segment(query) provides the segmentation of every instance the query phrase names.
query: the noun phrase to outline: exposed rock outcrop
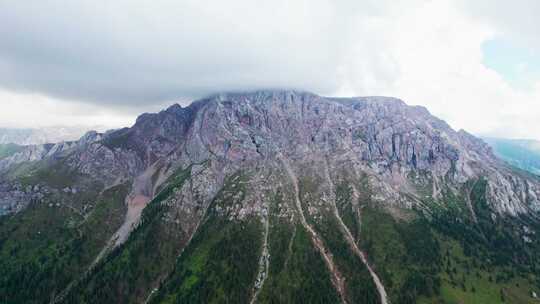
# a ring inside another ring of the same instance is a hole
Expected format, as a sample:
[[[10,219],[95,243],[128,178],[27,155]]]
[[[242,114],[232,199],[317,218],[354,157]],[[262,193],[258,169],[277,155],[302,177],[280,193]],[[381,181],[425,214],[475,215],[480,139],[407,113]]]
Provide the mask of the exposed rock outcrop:
[[[51,145],[30,146],[23,151],[0,161],[0,172],[23,162],[34,162],[46,159],[62,159],[72,168],[110,184],[123,180],[133,180],[145,170],[159,161],[162,167],[170,168],[214,160],[216,183],[221,183],[226,175],[245,166],[275,158],[282,152],[292,161],[327,156],[331,167],[344,160],[359,170],[369,174],[379,200],[411,207],[427,195],[436,200],[445,188],[458,189],[471,179],[487,178],[489,202],[497,213],[514,215],[540,210],[540,190],[538,178],[518,173],[496,158],[487,144],[464,131],[456,132],[443,121],[433,116],[423,107],[409,106],[399,99],[383,97],[327,98],[306,92],[288,91],[259,91],[248,93],[230,93],[220,94],[195,102],[185,109],[176,104],[158,114],[142,114],[133,127],[115,131],[105,135],[91,132],[76,142],[67,142]],[[430,189],[429,193],[420,193],[419,188]]]

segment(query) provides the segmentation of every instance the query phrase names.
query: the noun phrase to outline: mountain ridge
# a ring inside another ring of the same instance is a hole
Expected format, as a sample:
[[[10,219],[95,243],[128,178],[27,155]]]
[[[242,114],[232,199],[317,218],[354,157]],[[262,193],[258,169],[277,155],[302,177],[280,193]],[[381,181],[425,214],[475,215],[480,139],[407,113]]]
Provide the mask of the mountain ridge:
[[[397,98],[378,97],[328,98],[301,91],[274,91],[222,93],[201,99],[186,107],[174,105],[159,113],[141,115],[133,126],[105,134],[91,133],[74,143],[52,146],[43,153],[21,152],[0,161],[0,169],[6,177],[0,189],[0,196],[16,203],[7,225],[13,232],[25,226],[15,226],[15,220],[42,209],[55,208],[84,220],[74,221],[83,227],[99,208],[117,206],[114,229],[103,233],[95,253],[73,264],[76,270],[55,282],[66,282],[42,292],[55,302],[94,302],[97,290],[105,298],[125,302],[189,302],[226,301],[218,290],[226,290],[227,298],[241,302],[296,302],[293,290],[324,290],[325,301],[377,303],[396,302],[413,303],[424,297],[441,297],[439,289],[452,290],[453,274],[440,270],[451,258],[415,245],[420,241],[437,247],[460,246],[468,253],[464,258],[498,269],[504,265],[519,265],[534,274],[534,247],[539,245],[533,236],[540,206],[540,181],[536,177],[520,174],[496,157],[488,144],[464,131],[456,131],[422,107],[410,107]],[[380,222],[389,225],[383,230],[397,235],[388,243],[403,249],[400,256],[392,256],[371,234]],[[104,194],[121,187],[126,195],[115,196],[116,203],[99,203]],[[519,244],[514,252],[497,252],[494,248],[500,243]],[[66,256],[50,257],[52,261],[71,258],[75,249],[65,249]],[[309,265],[318,265],[309,272],[302,267],[309,257]],[[411,265],[392,266],[399,259],[406,259]],[[317,273],[328,280],[316,280],[310,275]],[[9,240],[12,232],[4,232],[3,239]],[[0,252],[11,248],[9,244],[0,246]],[[296,282],[304,285],[287,285],[282,282]],[[58,263],[51,262],[47,267],[56,268]],[[425,257],[422,261],[415,260],[414,255]],[[510,288],[506,297],[515,297]],[[148,266],[159,259],[155,267]]]

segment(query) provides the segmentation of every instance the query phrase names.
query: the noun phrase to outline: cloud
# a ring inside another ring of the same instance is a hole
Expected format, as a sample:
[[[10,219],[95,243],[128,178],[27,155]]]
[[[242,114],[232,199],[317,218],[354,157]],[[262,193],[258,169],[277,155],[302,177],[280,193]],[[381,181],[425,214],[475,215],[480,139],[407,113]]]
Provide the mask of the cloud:
[[[540,28],[540,18],[538,18],[540,11],[540,2],[535,0],[518,0],[514,1],[498,0],[478,0],[472,1],[466,0],[462,0],[461,5],[466,13],[480,20],[488,23],[497,30],[499,34],[523,47],[531,49],[535,51],[537,56],[540,56],[540,35],[538,35],[538,28]]]
[[[64,101],[37,94],[21,94],[4,91],[0,91],[1,110],[0,113],[0,127],[17,128],[38,128],[54,126],[61,126],[88,127],[102,131],[112,128],[129,125],[134,122],[134,115],[129,113],[82,102]]]
[[[354,1],[345,2],[319,1],[234,1],[230,2],[202,1],[113,1],[106,4],[94,1],[71,2],[46,0],[32,3],[21,1],[0,4],[0,18],[2,25],[0,32],[0,85],[9,90],[42,92],[56,97],[117,104],[128,103],[143,103],[173,99],[179,96],[198,96],[219,90],[276,87],[309,88],[329,93],[338,86],[337,66],[344,64],[346,47],[352,38],[349,24],[366,10],[376,9],[368,3],[356,5]]]
[[[482,45],[488,41],[502,37],[522,47],[540,51],[540,39],[536,32],[538,5],[535,0],[514,1],[509,8],[505,1],[467,1],[463,0],[355,1],[305,0],[237,1],[135,1],[121,0],[104,3],[84,0],[75,2],[44,0],[37,2],[0,2],[0,103],[6,103],[1,94],[12,96],[11,113],[23,111],[23,105],[39,104],[51,112],[54,105],[63,109],[64,116],[50,115],[40,121],[45,124],[61,121],[71,123],[68,113],[84,113],[84,122],[104,117],[113,124],[126,124],[139,112],[156,110],[176,100],[184,101],[219,91],[265,88],[301,88],[325,95],[390,95],[400,97],[410,104],[422,104],[457,128],[463,128],[478,134],[540,138],[539,104],[540,85],[524,90],[511,86],[500,73],[485,66]],[[29,124],[30,120],[21,118],[18,123]],[[0,125],[7,118],[0,113]]]
[[[447,121],[455,128],[462,128],[480,135],[528,138],[540,139],[540,103],[540,79],[532,80],[539,84],[532,91],[512,86],[501,74],[485,65],[485,54],[482,47],[485,43],[503,35],[500,29],[501,25],[496,25],[488,18],[480,18],[473,10],[467,11],[458,1],[421,1],[413,5],[404,7],[392,14],[386,14],[373,19],[368,32],[377,33],[371,51],[356,57],[352,56],[347,78],[349,82],[347,91],[351,94],[369,94],[398,96],[410,104],[417,104],[427,106],[431,112]],[[361,74],[370,74],[374,76],[373,80],[366,83],[366,78]],[[370,53],[375,59],[369,60]],[[368,58],[369,63],[362,62]]]
[[[484,65],[485,60],[482,46],[488,41],[501,36],[500,26],[486,21],[480,13],[476,14],[466,11],[459,5],[452,1],[432,1],[411,9],[400,15],[393,23],[397,28],[392,35],[388,35],[390,42],[386,49],[396,50],[391,56],[398,62],[400,74],[397,83],[391,90],[395,94],[402,97],[412,103],[427,105],[430,110],[447,121],[456,128],[464,128],[477,134],[511,137],[526,137],[540,139],[540,122],[538,118],[540,114],[540,91],[521,89],[513,86],[500,74]]]

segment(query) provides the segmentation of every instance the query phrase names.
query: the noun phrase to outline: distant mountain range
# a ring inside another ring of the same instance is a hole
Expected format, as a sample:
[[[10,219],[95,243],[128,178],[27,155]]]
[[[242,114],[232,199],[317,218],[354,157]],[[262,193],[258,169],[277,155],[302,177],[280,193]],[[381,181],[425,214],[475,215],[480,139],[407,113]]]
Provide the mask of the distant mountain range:
[[[103,129],[103,127],[97,126],[88,127],[78,126],[73,127],[59,126],[57,127],[33,128],[19,129],[21,128],[0,128],[0,144],[34,145],[49,143],[55,143],[63,141],[73,141],[78,139],[88,131],[91,130],[96,130]]]
[[[483,138],[493,149],[496,155],[503,159],[515,167],[528,171],[535,174],[540,175],[540,141],[530,140],[500,139],[502,138]]]

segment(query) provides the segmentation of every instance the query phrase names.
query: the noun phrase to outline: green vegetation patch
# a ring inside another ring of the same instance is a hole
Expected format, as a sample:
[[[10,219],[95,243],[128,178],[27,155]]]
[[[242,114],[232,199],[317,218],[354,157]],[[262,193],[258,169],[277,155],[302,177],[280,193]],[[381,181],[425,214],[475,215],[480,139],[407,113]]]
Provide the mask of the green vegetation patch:
[[[41,203],[33,203],[20,213],[9,217],[3,218],[0,223],[0,303],[47,303],[73,280],[85,271],[114,232],[121,225],[125,212],[124,200],[127,193],[127,188],[124,184],[110,189],[101,195],[95,193],[86,195],[98,197],[94,208],[90,213],[84,216],[73,207],[69,208],[65,205],[70,203],[67,198],[59,206],[53,201]]]
[[[74,287],[65,299],[66,303],[132,303],[144,301],[148,294],[168,273],[173,268],[176,257],[188,239],[177,225],[163,222],[162,217],[169,207],[162,203],[173,194],[176,190],[181,188],[185,181],[190,177],[191,167],[181,170],[171,177],[165,189],[145,208],[141,217],[141,223],[131,234],[126,243],[114,250]]]
[[[440,295],[431,297],[421,297],[417,303],[446,303],[450,304],[469,303],[511,303],[515,304],[536,303],[540,302],[531,297],[532,291],[538,292],[538,288],[533,286],[526,277],[513,277],[508,275],[512,270],[508,268],[494,267],[488,267],[482,263],[482,261],[474,257],[465,255],[463,248],[457,241],[445,236],[438,236],[441,246],[443,268],[441,275],[441,286]]]
[[[339,271],[345,277],[348,302],[355,303],[379,303],[380,299],[374,283],[368,270],[359,257],[352,249],[345,236],[345,232],[342,228],[333,212],[332,202],[328,202],[319,198],[317,192],[320,185],[320,181],[310,177],[302,177],[300,185],[301,198],[303,207],[309,203],[316,204],[320,202],[321,206],[317,206],[318,212],[314,214],[307,212],[308,208],[304,207],[304,213],[309,224],[313,226],[321,237],[327,250],[331,253]],[[336,193],[336,203],[344,213],[345,217],[344,221],[345,225],[351,227],[354,234],[358,235],[359,231],[358,222],[352,204],[352,188],[345,182],[337,184]]]
[[[464,190],[469,197],[472,208],[476,216],[476,221],[468,213],[455,208],[437,209],[433,214],[431,225],[437,233],[442,250],[443,268],[441,272],[442,283],[440,296],[429,299],[423,299],[423,303],[436,303],[441,300],[445,303],[539,303],[531,297],[533,291],[539,294],[540,284],[539,278],[540,244],[539,240],[533,236],[540,232],[537,220],[521,216],[513,217],[503,217],[493,214],[492,208],[488,203],[486,195],[487,183],[486,179],[478,179],[467,184]]]
[[[336,218],[330,213],[323,216],[322,220],[316,222],[315,227],[322,238],[327,248],[332,254],[338,269],[345,278],[346,282],[347,296],[350,303],[365,303],[367,304],[380,302],[380,298],[372,278],[367,268],[358,255],[354,253],[346,239],[344,234]]]
[[[385,211],[371,206],[365,206],[361,212],[362,231],[361,236],[361,245],[365,250],[376,271],[381,278],[392,303],[415,303],[419,295],[431,296],[439,294],[440,284],[439,270],[442,264],[440,257],[440,246],[428,222],[420,217],[409,222],[397,220]]]
[[[72,168],[64,163],[65,159],[60,160],[45,160],[37,162],[28,162],[19,164],[11,167],[6,175],[20,182],[24,185],[44,184],[54,188],[60,189],[73,186],[81,183],[85,179],[84,175],[80,174],[77,170]]]
[[[259,218],[249,218],[241,220],[229,218],[230,214],[223,212],[223,208],[242,202],[245,195],[245,177],[241,175],[232,176],[212,203],[206,217],[190,243],[180,257],[173,272],[152,300],[153,303],[248,303],[252,296],[252,292],[258,269],[259,258],[262,250],[262,225]]]
[[[339,303],[340,299],[330,279],[331,275],[328,271],[321,255],[314,246],[308,232],[297,222],[292,223],[288,218],[280,218],[278,205],[284,203],[284,197],[282,192],[278,190],[271,205],[270,212],[270,220],[269,243],[270,260],[268,276],[258,297],[258,303]]]
[[[111,149],[119,148],[124,149],[128,149],[129,147],[129,142],[131,135],[131,134],[130,130],[126,128],[112,133],[108,136],[102,141],[103,145]]]

